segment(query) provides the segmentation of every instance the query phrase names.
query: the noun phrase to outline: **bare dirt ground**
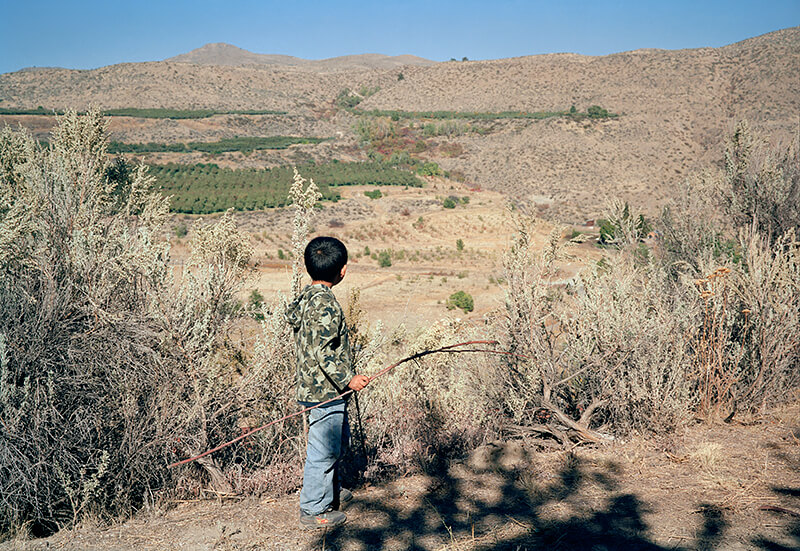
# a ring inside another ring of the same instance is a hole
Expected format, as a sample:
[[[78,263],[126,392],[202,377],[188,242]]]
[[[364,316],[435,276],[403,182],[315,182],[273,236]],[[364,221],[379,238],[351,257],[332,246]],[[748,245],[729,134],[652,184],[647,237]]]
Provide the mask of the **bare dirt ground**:
[[[424,188],[402,188],[398,186],[341,186],[342,199],[336,203],[328,203],[314,216],[311,236],[331,235],[345,242],[350,255],[347,277],[334,291],[342,304],[346,304],[348,295],[355,290],[360,290],[360,301],[370,323],[380,322],[389,329],[401,326],[411,331],[447,316],[477,321],[503,305],[502,260],[516,226],[505,195],[490,191],[471,191],[462,185],[445,179],[429,178]],[[255,252],[256,269],[244,288],[241,298],[245,301],[254,289],[268,299],[288,291],[292,262],[290,258],[293,209],[235,213],[238,227],[250,235]],[[605,253],[591,243],[569,246],[570,258],[565,259],[553,283],[560,284],[574,276],[590,262],[599,260]],[[177,216],[174,225],[184,223],[190,230],[188,236],[180,241],[172,234],[172,260],[177,266],[183,262],[191,243],[191,227],[198,217]],[[448,310],[445,304],[450,294],[463,290],[474,297],[474,311]],[[567,236],[573,230],[540,221],[532,237],[536,246],[543,246],[553,228]],[[376,257],[381,251],[391,251],[392,265],[381,267]],[[443,208],[443,200],[449,196],[457,197],[460,203],[453,209]],[[375,200],[365,197],[364,192],[379,188],[384,196]],[[203,217],[203,223],[213,222],[218,215]]]
[[[566,451],[544,451],[536,440],[513,440],[485,444],[460,461],[431,466],[428,474],[393,478],[379,484],[355,489],[355,499],[346,510],[349,522],[339,530],[306,532],[298,528],[297,495],[171,503],[143,513],[126,522],[111,526],[86,525],[45,539],[0,543],[0,550],[38,551],[47,549],[120,551],[181,549],[192,550],[347,551],[390,550],[511,551],[587,549],[596,550],[787,550],[800,548],[800,405],[719,426],[697,424],[673,434],[641,436],[595,448],[584,447]]]

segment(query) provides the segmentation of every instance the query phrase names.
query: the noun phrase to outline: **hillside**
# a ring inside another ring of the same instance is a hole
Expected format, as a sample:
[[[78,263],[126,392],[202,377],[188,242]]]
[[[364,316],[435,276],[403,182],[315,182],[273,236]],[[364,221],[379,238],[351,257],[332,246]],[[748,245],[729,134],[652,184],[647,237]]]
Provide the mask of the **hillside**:
[[[757,128],[779,137],[795,129],[800,108],[800,27],[786,29],[720,48],[681,50],[639,50],[598,57],[556,54],[485,61],[449,62],[386,68],[388,63],[418,63],[412,56],[352,56],[314,62],[283,56],[263,56],[218,43],[163,62],[120,64],[89,71],[45,69],[0,75],[0,106],[7,107],[156,107],[287,110],[286,118],[216,117],[207,121],[154,121],[125,123],[115,139],[136,141],[197,139],[206,140],[235,135],[272,135],[279,126],[285,134],[303,134],[313,128],[354,149],[353,115],[331,109],[336,95],[345,88],[380,87],[379,91],[358,105],[361,109],[484,111],[538,111],[601,106],[621,117],[604,121],[543,120],[495,120],[481,132],[437,139],[439,145],[456,143],[455,154],[443,155],[436,146],[423,154],[448,169],[463,172],[468,183],[504,193],[535,207],[547,217],[577,222],[598,216],[607,197],[618,196],[652,212],[676,193],[679,183],[698,169],[711,167],[721,159],[721,142],[735,120],[746,118]]]
[[[397,74],[382,70],[367,70],[345,71],[322,74],[307,71],[294,67],[252,67],[208,66],[185,63],[161,62],[145,62],[114,65],[92,70],[46,69],[33,72],[17,72],[0,75],[0,105],[7,107],[84,108],[94,104],[105,108],[120,107],[174,107],[178,108],[305,110],[330,101],[343,87],[378,86],[384,87],[397,80]]]
[[[506,190],[544,205],[558,203],[567,214],[573,214],[572,204],[586,204],[592,197],[620,195],[638,204],[659,202],[671,194],[675,185],[699,167],[706,167],[721,157],[720,141],[735,120],[743,118],[773,133],[792,129],[800,112],[800,30],[796,27],[719,49],[629,52],[602,57],[590,57],[566,54],[463,63],[444,63],[413,74],[395,86],[365,101],[363,108],[422,110],[452,109],[501,111],[563,109],[575,103],[580,109],[596,103],[623,116],[616,120],[589,126],[557,120],[525,126],[510,125],[497,133],[465,140],[465,158],[443,163],[448,169],[457,166],[487,188]]]

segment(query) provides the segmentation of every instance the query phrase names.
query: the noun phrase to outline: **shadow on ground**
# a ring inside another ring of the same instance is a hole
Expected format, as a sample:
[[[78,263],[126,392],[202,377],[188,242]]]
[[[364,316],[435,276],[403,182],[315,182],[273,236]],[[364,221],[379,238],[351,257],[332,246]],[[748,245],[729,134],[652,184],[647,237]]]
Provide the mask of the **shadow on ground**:
[[[619,490],[622,475],[618,466],[612,463],[601,465],[591,464],[571,454],[566,455],[560,470],[543,477],[532,468],[530,460],[521,462],[524,466],[510,466],[502,460],[502,449],[491,449],[482,460],[449,466],[441,465],[431,475],[428,487],[412,500],[395,498],[361,496],[347,513],[351,519],[344,528],[315,536],[308,549],[367,550],[411,549],[415,550],[452,549],[529,551],[542,549],[553,550],[650,550],[717,549],[722,541],[727,526],[724,511],[712,505],[700,505],[696,540],[676,542],[668,547],[656,544],[644,517],[648,509],[636,496]]]
[[[792,515],[792,520],[788,525],[786,537],[780,539],[784,541],[778,541],[778,539],[759,536],[752,539],[752,543],[756,549],[768,551],[795,551],[800,549],[800,516],[800,487],[795,486],[791,487],[772,487],[772,491],[778,499],[777,501],[783,506],[783,511],[771,511],[770,514],[784,516],[788,514]],[[796,473],[800,476],[800,459],[792,456],[775,447],[773,453],[777,459],[784,462]],[[794,427],[791,432],[795,439],[800,435],[800,427]]]

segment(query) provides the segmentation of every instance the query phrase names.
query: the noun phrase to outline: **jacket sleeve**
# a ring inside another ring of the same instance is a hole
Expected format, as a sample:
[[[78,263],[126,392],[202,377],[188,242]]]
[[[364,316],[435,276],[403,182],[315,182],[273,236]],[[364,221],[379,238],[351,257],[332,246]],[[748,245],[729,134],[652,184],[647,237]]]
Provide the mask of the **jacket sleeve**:
[[[317,342],[314,348],[318,364],[330,378],[340,391],[345,391],[349,382],[355,374],[353,368],[346,323],[341,307],[332,297],[320,294],[313,298],[309,308],[315,313],[309,317],[309,322],[315,326],[313,331],[317,336]]]

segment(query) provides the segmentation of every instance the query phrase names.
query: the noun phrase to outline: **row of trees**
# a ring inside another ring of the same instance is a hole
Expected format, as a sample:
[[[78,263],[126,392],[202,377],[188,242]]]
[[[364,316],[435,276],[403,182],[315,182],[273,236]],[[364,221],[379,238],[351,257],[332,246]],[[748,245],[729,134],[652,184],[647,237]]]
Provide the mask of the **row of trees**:
[[[175,212],[202,214],[225,211],[230,208],[238,210],[253,210],[287,206],[292,169],[285,167],[266,169],[241,169],[237,170],[222,168],[215,164],[204,164],[188,165],[168,164],[151,166],[150,171],[163,194],[172,196],[171,209]],[[337,201],[341,195],[332,187],[352,185],[397,185],[418,187],[423,184],[414,174],[377,162],[332,162],[323,164],[310,164],[302,166],[301,170],[316,182],[324,200]]]
[[[324,138],[308,137],[274,136],[270,137],[244,137],[228,138],[213,142],[165,143],[150,142],[146,143],[130,143],[111,141],[108,148],[110,153],[133,153],[170,152],[187,153],[196,151],[213,154],[236,151],[244,153],[249,153],[255,150],[272,149],[285,149],[292,145],[301,144],[316,144],[326,140]]]
[[[282,115],[288,112],[271,110],[221,110],[207,109],[195,110],[160,108],[118,108],[102,111],[105,116],[119,116],[145,118],[184,119],[194,119],[207,118],[215,115],[226,114],[261,115]],[[66,113],[62,110],[52,109],[47,109],[39,105],[36,109],[6,108],[0,108],[0,114],[7,115],[62,115]]]
[[[373,117],[387,117],[393,120],[408,119],[431,119],[442,120],[455,119],[478,120],[523,119],[543,119],[555,117],[579,117],[602,118],[613,118],[619,116],[599,106],[590,106],[586,112],[578,111],[573,105],[570,110],[558,111],[512,111],[490,112],[468,111],[413,111],[391,110],[352,110],[356,114]]]

